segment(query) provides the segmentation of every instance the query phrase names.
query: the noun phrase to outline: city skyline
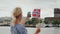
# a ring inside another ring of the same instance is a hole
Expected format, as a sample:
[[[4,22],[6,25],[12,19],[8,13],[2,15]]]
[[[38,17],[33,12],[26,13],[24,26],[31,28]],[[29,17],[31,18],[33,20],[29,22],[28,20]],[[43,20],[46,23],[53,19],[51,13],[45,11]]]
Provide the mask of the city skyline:
[[[60,8],[60,3],[59,5],[60,1],[60,0],[0,0],[0,17],[5,17],[6,16],[11,17],[12,16],[12,12],[15,7],[21,7],[23,12],[23,16],[26,16],[29,11],[32,12],[33,10],[39,8],[37,9],[41,9],[41,18],[49,17],[53,17],[54,15],[54,8]]]

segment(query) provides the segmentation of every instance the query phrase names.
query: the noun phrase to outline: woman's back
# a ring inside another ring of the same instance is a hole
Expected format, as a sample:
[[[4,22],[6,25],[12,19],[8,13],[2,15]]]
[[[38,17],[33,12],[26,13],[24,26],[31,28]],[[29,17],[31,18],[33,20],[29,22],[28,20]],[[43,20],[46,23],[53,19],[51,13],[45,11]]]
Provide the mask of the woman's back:
[[[27,30],[25,29],[24,25],[20,24],[17,24],[14,26],[11,25],[11,34],[27,34]]]

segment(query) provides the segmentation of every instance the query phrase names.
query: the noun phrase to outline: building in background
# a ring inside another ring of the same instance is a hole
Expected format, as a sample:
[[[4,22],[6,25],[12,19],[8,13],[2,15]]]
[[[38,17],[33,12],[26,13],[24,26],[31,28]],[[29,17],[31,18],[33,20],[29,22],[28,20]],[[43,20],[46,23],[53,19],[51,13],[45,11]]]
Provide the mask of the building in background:
[[[60,17],[56,18],[58,17],[46,17],[45,20],[46,24],[49,24],[53,22],[53,21],[60,20]]]
[[[54,8],[54,17],[57,17],[55,18],[60,17],[60,9],[58,8]]]
[[[0,17],[0,23],[1,27],[3,25],[10,25],[12,18],[10,17]]]
[[[60,23],[60,9],[58,8],[54,8],[54,17],[46,17],[45,19],[45,23],[48,24],[54,24],[52,23],[56,24],[60,24],[59,21]],[[55,21],[55,22],[54,23],[54,21]]]

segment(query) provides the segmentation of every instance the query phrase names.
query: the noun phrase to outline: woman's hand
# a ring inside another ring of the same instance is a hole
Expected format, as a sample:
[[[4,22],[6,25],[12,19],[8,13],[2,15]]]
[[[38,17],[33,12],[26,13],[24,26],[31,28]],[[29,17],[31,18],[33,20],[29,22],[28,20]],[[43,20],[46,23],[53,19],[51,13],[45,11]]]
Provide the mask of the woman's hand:
[[[40,30],[40,24],[37,28],[37,29],[35,33],[35,34],[39,34]]]
[[[38,29],[36,30],[35,34],[39,34],[40,30],[40,28],[36,28]]]

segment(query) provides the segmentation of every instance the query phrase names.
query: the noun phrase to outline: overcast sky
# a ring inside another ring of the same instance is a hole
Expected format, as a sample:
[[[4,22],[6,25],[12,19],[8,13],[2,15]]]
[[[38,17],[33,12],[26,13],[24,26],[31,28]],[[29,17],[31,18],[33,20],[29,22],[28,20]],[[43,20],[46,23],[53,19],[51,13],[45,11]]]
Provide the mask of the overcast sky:
[[[36,8],[42,9],[41,10],[41,15],[40,13],[41,17],[42,18],[49,17],[53,17],[54,15],[54,8],[60,8],[60,0],[0,0],[0,17],[5,17],[6,16],[11,17],[12,12],[15,7],[21,7],[23,12],[23,16],[26,16],[28,14],[26,13],[30,11],[31,12]]]

